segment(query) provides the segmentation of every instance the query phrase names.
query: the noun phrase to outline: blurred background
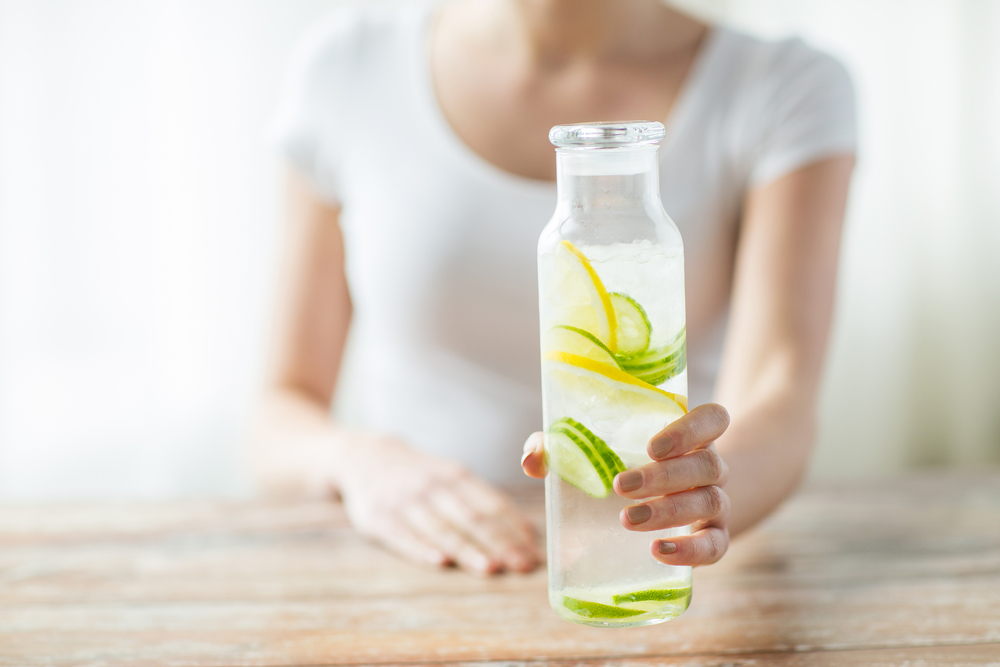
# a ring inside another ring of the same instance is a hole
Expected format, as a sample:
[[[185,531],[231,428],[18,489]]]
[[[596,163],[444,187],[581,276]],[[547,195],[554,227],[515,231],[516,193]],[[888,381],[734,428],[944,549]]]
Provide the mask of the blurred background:
[[[238,496],[253,492],[241,451],[245,425],[263,374],[280,230],[280,164],[267,132],[288,55],[297,37],[339,0],[0,0],[0,500]],[[842,255],[838,311],[821,406],[821,430],[811,475],[824,478],[886,475],[928,465],[973,468],[1000,465],[1000,39],[1000,2],[993,0],[682,0],[676,5],[768,38],[796,34],[840,57],[853,74],[859,99],[861,146]],[[349,421],[351,389],[364,375],[348,361],[337,410]]]

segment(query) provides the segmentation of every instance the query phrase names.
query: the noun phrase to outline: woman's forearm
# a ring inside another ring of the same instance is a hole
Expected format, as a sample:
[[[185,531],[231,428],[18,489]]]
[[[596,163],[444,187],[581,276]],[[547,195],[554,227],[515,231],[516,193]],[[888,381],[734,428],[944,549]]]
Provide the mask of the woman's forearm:
[[[751,527],[766,516],[794,491],[805,473],[811,453],[815,419],[813,403],[796,397],[789,391],[765,396],[732,415],[731,426],[716,443],[717,450],[729,467],[729,476],[724,488],[732,501],[729,525],[730,534],[734,536]]]
[[[733,294],[722,366],[717,385],[718,401],[731,412],[731,427],[717,442],[717,449],[731,470],[726,488],[731,500],[730,532],[739,533],[764,517],[793,491],[807,468],[815,425],[815,405],[832,317],[840,236],[854,159],[852,155],[834,155],[804,166],[752,191],[745,201],[733,281]]]
[[[261,487],[272,492],[327,496],[340,490],[338,476],[343,474],[353,449],[345,444],[353,438],[330,420],[329,407],[337,381],[352,314],[350,294],[344,269],[344,245],[339,223],[340,209],[329,204],[313,190],[307,178],[291,166],[287,178],[288,201],[285,258],[282,263],[282,284],[275,313],[275,327],[271,366],[251,437],[251,461]]]
[[[284,495],[327,497],[338,492],[340,485],[339,476],[350,467],[354,449],[347,445],[347,431],[330,420],[328,408],[307,393],[288,387],[276,387],[269,390],[263,398],[253,433],[251,453],[252,464],[258,482],[269,493]]]

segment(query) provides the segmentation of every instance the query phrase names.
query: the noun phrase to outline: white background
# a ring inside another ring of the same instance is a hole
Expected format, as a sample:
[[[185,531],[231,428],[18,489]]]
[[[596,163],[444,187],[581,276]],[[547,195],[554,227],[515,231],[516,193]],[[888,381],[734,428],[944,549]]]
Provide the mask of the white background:
[[[338,0],[0,0],[0,498],[18,500],[111,497],[153,498],[250,493],[240,450],[244,425],[262,375],[279,230],[279,165],[265,134],[286,59],[296,37]],[[854,74],[859,94],[862,149],[844,246],[838,316],[822,404],[822,427],[812,474],[825,477],[885,474],[928,463],[976,466],[1000,463],[1000,83],[1000,2],[992,0],[684,0],[684,4],[765,36],[799,33],[842,58]],[[348,398],[356,370],[340,389]]]

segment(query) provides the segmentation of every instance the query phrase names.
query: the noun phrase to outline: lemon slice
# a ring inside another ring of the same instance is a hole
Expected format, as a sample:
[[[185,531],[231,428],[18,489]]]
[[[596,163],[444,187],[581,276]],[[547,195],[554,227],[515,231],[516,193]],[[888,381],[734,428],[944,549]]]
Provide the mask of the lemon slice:
[[[566,388],[570,388],[589,393],[596,398],[613,399],[623,407],[636,410],[645,409],[653,409],[678,418],[687,412],[687,399],[682,395],[664,391],[629,374],[617,367],[578,355],[564,352],[548,352],[543,357],[549,365],[548,371]]]
[[[667,392],[646,383],[613,366],[580,356],[561,352],[550,352],[543,356],[543,372],[546,383],[553,385],[551,395],[555,397],[550,407],[550,414],[555,418],[570,415],[586,422],[588,426],[605,439],[627,468],[637,467],[650,461],[647,449],[649,439],[668,425],[684,415],[687,410],[687,399],[682,395]]]
[[[616,341],[618,354],[625,356],[632,356],[645,352],[649,346],[652,327],[645,310],[636,300],[623,293],[610,293],[609,295],[616,318]]]
[[[552,299],[555,304],[553,318],[556,324],[573,327],[591,333],[613,353],[617,351],[615,312],[608,293],[597,273],[585,255],[569,241],[564,240],[557,246],[554,256],[555,273],[551,283],[556,286]]]
[[[544,352],[564,352],[587,358],[594,361],[614,366],[618,365],[612,352],[595,336],[585,330],[570,326],[555,326],[546,333],[543,345]]]

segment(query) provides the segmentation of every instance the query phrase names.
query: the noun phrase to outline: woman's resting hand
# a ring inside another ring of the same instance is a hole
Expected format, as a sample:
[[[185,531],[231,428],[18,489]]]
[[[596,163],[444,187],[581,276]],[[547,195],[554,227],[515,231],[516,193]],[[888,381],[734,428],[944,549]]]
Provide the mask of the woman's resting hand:
[[[406,558],[438,566],[455,565],[479,574],[491,574],[506,570],[526,572],[535,568],[541,560],[534,529],[507,496],[453,462],[419,453],[394,440],[382,438],[373,438],[363,444],[366,454],[358,472],[342,482],[340,489],[349,519],[359,532]]]
[[[620,521],[627,530],[652,531],[691,524],[692,535],[653,540],[650,546],[654,559],[670,565],[703,565],[717,562],[725,553],[729,544],[728,522],[729,512],[729,497],[723,489],[728,473],[727,465],[716,452],[712,443],[728,429],[730,415],[719,404],[706,404],[698,407],[666,427],[650,440],[647,450],[654,462],[617,474],[613,489],[622,497],[644,501],[621,511]],[[522,466],[530,477],[544,477],[543,433],[533,433],[526,442]]]

